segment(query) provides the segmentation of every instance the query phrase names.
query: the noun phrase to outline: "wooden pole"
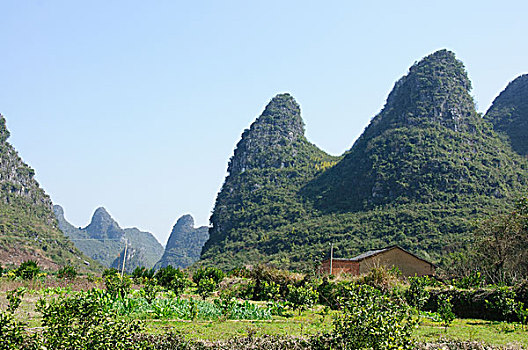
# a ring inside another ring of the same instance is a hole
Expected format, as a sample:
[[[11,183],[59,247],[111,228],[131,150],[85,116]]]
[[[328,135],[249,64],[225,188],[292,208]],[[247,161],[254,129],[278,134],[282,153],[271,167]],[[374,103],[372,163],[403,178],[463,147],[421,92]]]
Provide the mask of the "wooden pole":
[[[330,264],[330,275],[332,274],[333,266],[333,243],[331,243],[331,249]]]
[[[124,252],[122,268],[121,276],[123,279],[124,274],[126,258],[127,254],[127,249],[128,243],[127,245],[127,241],[125,238],[125,248]]]

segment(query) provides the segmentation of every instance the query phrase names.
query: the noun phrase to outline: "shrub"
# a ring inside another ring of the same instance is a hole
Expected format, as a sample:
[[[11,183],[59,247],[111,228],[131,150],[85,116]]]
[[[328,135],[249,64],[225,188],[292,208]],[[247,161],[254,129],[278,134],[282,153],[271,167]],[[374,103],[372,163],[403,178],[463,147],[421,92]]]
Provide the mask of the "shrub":
[[[438,299],[438,309],[437,311],[439,315],[445,330],[447,333],[447,328],[452,322],[455,318],[455,314],[452,311],[452,306],[450,297],[444,294],[445,295],[440,295]]]
[[[14,313],[16,309],[20,306],[23,297],[26,292],[26,288],[17,288],[17,289],[10,291],[9,290],[6,294],[8,302],[7,312],[12,313]]]
[[[201,279],[200,279],[197,285],[197,291],[200,296],[205,300],[212,292],[214,292],[217,286],[215,282],[212,278],[203,278]]]
[[[0,264],[0,277],[4,276],[3,275],[4,270],[2,266]]]
[[[141,294],[146,301],[150,305],[156,297],[156,296],[158,292],[158,287],[155,282],[156,281],[148,280],[147,281],[141,290]]]
[[[21,264],[15,271],[16,276],[26,280],[32,279],[36,277],[40,272],[40,269],[36,261],[31,260],[27,260],[22,263]]]
[[[405,298],[409,304],[415,307],[419,310],[422,310],[430,295],[428,290],[426,288],[429,284],[429,277],[425,276],[421,277],[415,276],[417,277],[410,277],[409,280],[410,284],[405,294]]]
[[[316,289],[312,286],[308,285],[304,286],[300,286],[290,285],[288,288],[287,300],[292,304],[294,309],[302,310],[307,308],[311,308],[318,301],[319,295]]]
[[[181,295],[189,283],[188,279],[184,272],[179,269],[169,266],[159,269],[153,277],[157,280],[157,284],[169,290],[172,290],[177,296]]]
[[[224,279],[225,275],[222,270],[219,269],[214,267],[209,267],[205,268],[201,268],[196,271],[193,275],[192,279],[193,279],[194,283],[199,284],[200,280],[203,279],[212,279],[217,286],[223,279]]]
[[[109,274],[103,278],[105,283],[107,293],[113,297],[119,297],[123,298],[129,293],[131,285],[131,279],[126,275],[122,276],[118,274]]]
[[[515,316],[517,309],[517,303],[515,300],[516,294],[514,290],[506,286],[496,286],[495,289],[495,293],[492,294],[490,298],[485,300],[486,305],[488,309],[499,314],[506,320],[511,320]]]
[[[369,273],[361,277],[358,282],[364,284],[366,284],[385,292],[389,291],[398,281],[399,270],[393,269],[388,269],[384,267],[377,267],[370,270]]]
[[[135,341],[134,336],[142,327],[135,321],[118,319],[116,314],[105,310],[105,302],[99,293],[84,293],[77,295],[48,300],[40,299],[37,304],[37,309],[42,315],[42,322],[44,329],[41,335],[43,341],[48,349],[74,349],[79,350],[98,349],[141,349],[146,344]]]
[[[412,331],[417,322],[411,317],[407,306],[394,301],[373,287],[366,285],[354,285],[347,293],[346,299],[342,313],[334,319],[334,329],[331,333],[316,337],[313,341],[315,348],[374,349],[413,349]]]
[[[132,277],[136,280],[147,279],[151,279],[153,278],[155,273],[154,269],[148,269],[145,267],[141,266],[137,266],[134,270],[132,274]]]
[[[65,266],[63,267],[57,271],[57,274],[58,278],[72,280],[76,278],[77,276],[77,271],[75,267],[71,266]]]

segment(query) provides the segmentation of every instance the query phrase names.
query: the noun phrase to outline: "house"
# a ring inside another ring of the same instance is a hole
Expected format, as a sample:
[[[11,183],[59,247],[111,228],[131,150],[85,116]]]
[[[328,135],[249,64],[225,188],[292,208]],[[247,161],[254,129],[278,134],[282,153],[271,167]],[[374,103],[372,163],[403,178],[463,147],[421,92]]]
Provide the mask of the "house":
[[[323,261],[319,270],[324,273],[330,273],[335,275],[345,273],[356,275],[367,273],[373,268],[383,266],[388,268],[397,267],[403,276],[413,276],[434,275],[436,266],[433,264],[409,252],[398,246],[394,245],[383,249],[368,251],[350,259],[328,259]]]

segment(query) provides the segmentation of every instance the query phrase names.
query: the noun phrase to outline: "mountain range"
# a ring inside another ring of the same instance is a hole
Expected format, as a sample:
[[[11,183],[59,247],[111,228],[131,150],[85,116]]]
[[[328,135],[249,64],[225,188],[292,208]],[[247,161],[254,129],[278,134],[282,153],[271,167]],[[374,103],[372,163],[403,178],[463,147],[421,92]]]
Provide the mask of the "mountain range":
[[[415,63],[406,75],[396,82],[382,110],[372,120],[352,147],[340,157],[331,157],[306,140],[299,106],[290,94],[280,94],[273,98],[249,129],[244,131],[228,164],[228,174],[217,197],[211,220],[210,238],[203,247],[201,263],[230,268],[263,262],[296,269],[309,268],[327,254],[331,242],[336,248],[337,257],[350,257],[364,251],[396,244],[425,258],[438,261],[442,255],[459,249],[469,240],[474,220],[509,209],[514,200],[528,190],[527,162],[519,153],[524,153],[527,114],[521,106],[526,96],[525,76],[513,82],[496,100],[485,118],[477,113],[470,93],[471,84],[463,65],[451,51],[440,50]],[[511,112],[511,117],[500,118],[505,109]]]
[[[124,254],[125,245],[128,245],[127,252],[126,271],[130,272],[139,266],[150,268],[160,259],[163,253],[163,247],[151,233],[141,231],[136,228],[128,228],[122,229],[119,225],[103,207],[97,208],[92,217],[90,224],[83,228],[76,228],[65,219],[63,207],[55,204],[54,211],[58,221],[59,227],[65,234],[83,253],[107,267],[121,268]]]

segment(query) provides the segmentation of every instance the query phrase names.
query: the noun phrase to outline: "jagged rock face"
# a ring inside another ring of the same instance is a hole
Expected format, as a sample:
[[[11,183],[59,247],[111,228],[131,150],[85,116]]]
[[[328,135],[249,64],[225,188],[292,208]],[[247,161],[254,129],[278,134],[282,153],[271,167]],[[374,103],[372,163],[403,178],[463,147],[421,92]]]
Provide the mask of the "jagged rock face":
[[[297,153],[293,146],[294,142],[304,137],[304,125],[300,113],[300,107],[290,94],[280,94],[271,100],[260,117],[250,126],[250,129],[244,131],[241,139],[237,145],[233,156],[228,166],[228,172],[231,174],[237,174],[253,168],[282,168],[294,165]],[[267,151],[278,148],[283,148],[287,154],[279,154],[276,156]]]
[[[408,74],[398,81],[389,95],[382,111],[373,119],[361,138],[371,138],[388,129],[410,126],[424,126],[436,123],[455,131],[471,131],[477,117],[473,100],[469,93],[471,89],[471,83],[464,68],[463,63],[456,59],[454,53],[446,50],[440,50],[426,57],[411,67]]]
[[[151,233],[141,231],[136,228],[129,228],[121,229],[119,225],[104,208],[99,208],[95,211],[90,224],[84,228],[77,228],[70,224],[64,217],[64,211],[62,207],[55,205],[54,209],[60,228],[74,243],[83,253],[107,267],[115,267],[122,266],[122,261],[124,246],[128,242],[130,257],[127,258],[126,269],[130,272],[139,266],[150,268],[158,261],[164,251],[161,245]]]
[[[122,239],[124,236],[124,230],[120,228],[117,223],[104,208],[100,207],[95,211],[90,224],[85,228],[86,232],[94,239]]]
[[[494,125],[494,129],[499,132],[507,135],[514,150],[523,156],[528,158],[528,73],[518,77],[509,84],[503,92],[494,100],[492,105],[486,114],[486,119]]]
[[[0,260],[3,265],[16,265],[25,260],[31,259],[36,260],[44,267],[55,268],[60,265],[71,264],[77,266],[81,266],[85,258],[58,229],[50,198],[40,187],[34,177],[35,171],[24,163],[12,145],[7,142],[10,133],[7,129],[5,118],[0,114]]]
[[[0,184],[1,188],[0,195],[1,200],[5,203],[9,203],[16,198],[21,198],[30,203],[37,205],[41,205],[45,207],[48,215],[48,220],[50,224],[55,224],[52,212],[52,206],[51,201],[41,188],[34,178],[35,171],[24,163],[16,151],[7,141],[10,134],[6,127],[6,122],[4,117],[0,114]]]
[[[208,231],[208,227],[204,226],[197,228],[194,227],[194,218],[190,215],[185,215],[178,219],[176,224],[174,225],[166,246],[165,251],[161,259],[155,266],[156,269],[168,266],[169,265],[180,268],[185,268],[191,265],[199,259],[202,248],[209,236]]]

